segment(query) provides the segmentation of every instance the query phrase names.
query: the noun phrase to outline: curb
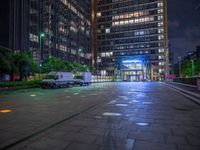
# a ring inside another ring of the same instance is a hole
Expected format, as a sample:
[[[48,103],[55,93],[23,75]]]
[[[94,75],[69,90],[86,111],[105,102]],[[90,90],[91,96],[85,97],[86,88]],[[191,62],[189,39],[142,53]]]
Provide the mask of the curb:
[[[186,97],[196,103],[200,105],[200,94],[197,94],[193,92],[188,91],[178,87],[165,83],[162,83],[171,88],[180,94]]]

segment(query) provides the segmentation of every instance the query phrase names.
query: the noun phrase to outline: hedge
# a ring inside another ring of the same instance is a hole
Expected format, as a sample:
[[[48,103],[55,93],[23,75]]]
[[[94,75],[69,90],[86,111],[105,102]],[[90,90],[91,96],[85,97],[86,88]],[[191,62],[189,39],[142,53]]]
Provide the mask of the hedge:
[[[196,77],[194,78],[177,78],[173,80],[175,82],[187,84],[193,85],[197,85],[197,80],[200,78]]]
[[[39,80],[36,80],[32,81],[25,81],[11,82],[0,82],[0,87],[14,87],[29,86],[39,86],[40,81]]]

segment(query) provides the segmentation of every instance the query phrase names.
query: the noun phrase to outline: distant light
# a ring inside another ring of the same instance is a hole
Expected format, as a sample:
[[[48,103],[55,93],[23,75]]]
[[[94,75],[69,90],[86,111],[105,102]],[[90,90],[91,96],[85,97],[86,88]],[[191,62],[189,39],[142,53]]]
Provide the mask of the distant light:
[[[126,104],[116,104],[116,106],[125,107],[129,106]]]
[[[148,123],[136,123],[136,125],[141,126],[148,126],[150,124]]]
[[[38,96],[36,94],[32,94],[29,96],[33,97]]]
[[[9,113],[13,111],[9,109],[3,109],[5,110],[0,110],[0,113]]]
[[[142,63],[142,61],[140,60],[124,60],[123,63]]]
[[[107,112],[102,114],[104,115],[102,116],[121,116],[121,114],[119,113],[113,113]]]

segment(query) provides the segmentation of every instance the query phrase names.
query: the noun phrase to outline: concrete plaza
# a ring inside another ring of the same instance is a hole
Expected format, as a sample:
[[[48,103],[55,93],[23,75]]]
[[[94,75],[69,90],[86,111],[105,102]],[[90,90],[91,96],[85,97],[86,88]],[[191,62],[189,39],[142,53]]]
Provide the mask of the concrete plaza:
[[[39,88],[0,93],[0,110],[10,110],[11,112],[4,112],[0,113],[0,150],[6,149],[13,150],[104,150],[200,150],[200,106],[196,104],[162,83],[151,82],[143,83],[132,83],[123,82],[119,83],[99,83],[88,86],[80,87],[53,89],[41,89]]]

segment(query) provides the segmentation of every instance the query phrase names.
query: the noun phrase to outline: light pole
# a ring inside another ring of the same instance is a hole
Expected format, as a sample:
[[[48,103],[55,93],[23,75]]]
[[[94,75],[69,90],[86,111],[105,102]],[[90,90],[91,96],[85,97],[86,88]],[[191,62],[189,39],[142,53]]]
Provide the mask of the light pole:
[[[194,78],[194,60],[191,60],[192,64],[192,75]]]
[[[181,56],[178,57],[179,63],[179,79],[181,76]]]
[[[78,63],[80,63],[80,54],[82,51],[82,49],[80,47],[78,50]]]
[[[42,38],[46,37],[45,36],[45,33],[40,33],[40,44],[39,42],[40,46],[40,64],[42,60]]]
[[[99,67],[98,69],[98,66],[101,61],[101,59],[99,55],[97,58],[97,68],[96,66],[98,72]]]
[[[41,79],[41,70],[43,57],[42,50],[42,38],[46,37],[45,36],[45,33],[40,33],[39,38],[40,52],[40,57],[39,66],[40,72],[39,79]]]

